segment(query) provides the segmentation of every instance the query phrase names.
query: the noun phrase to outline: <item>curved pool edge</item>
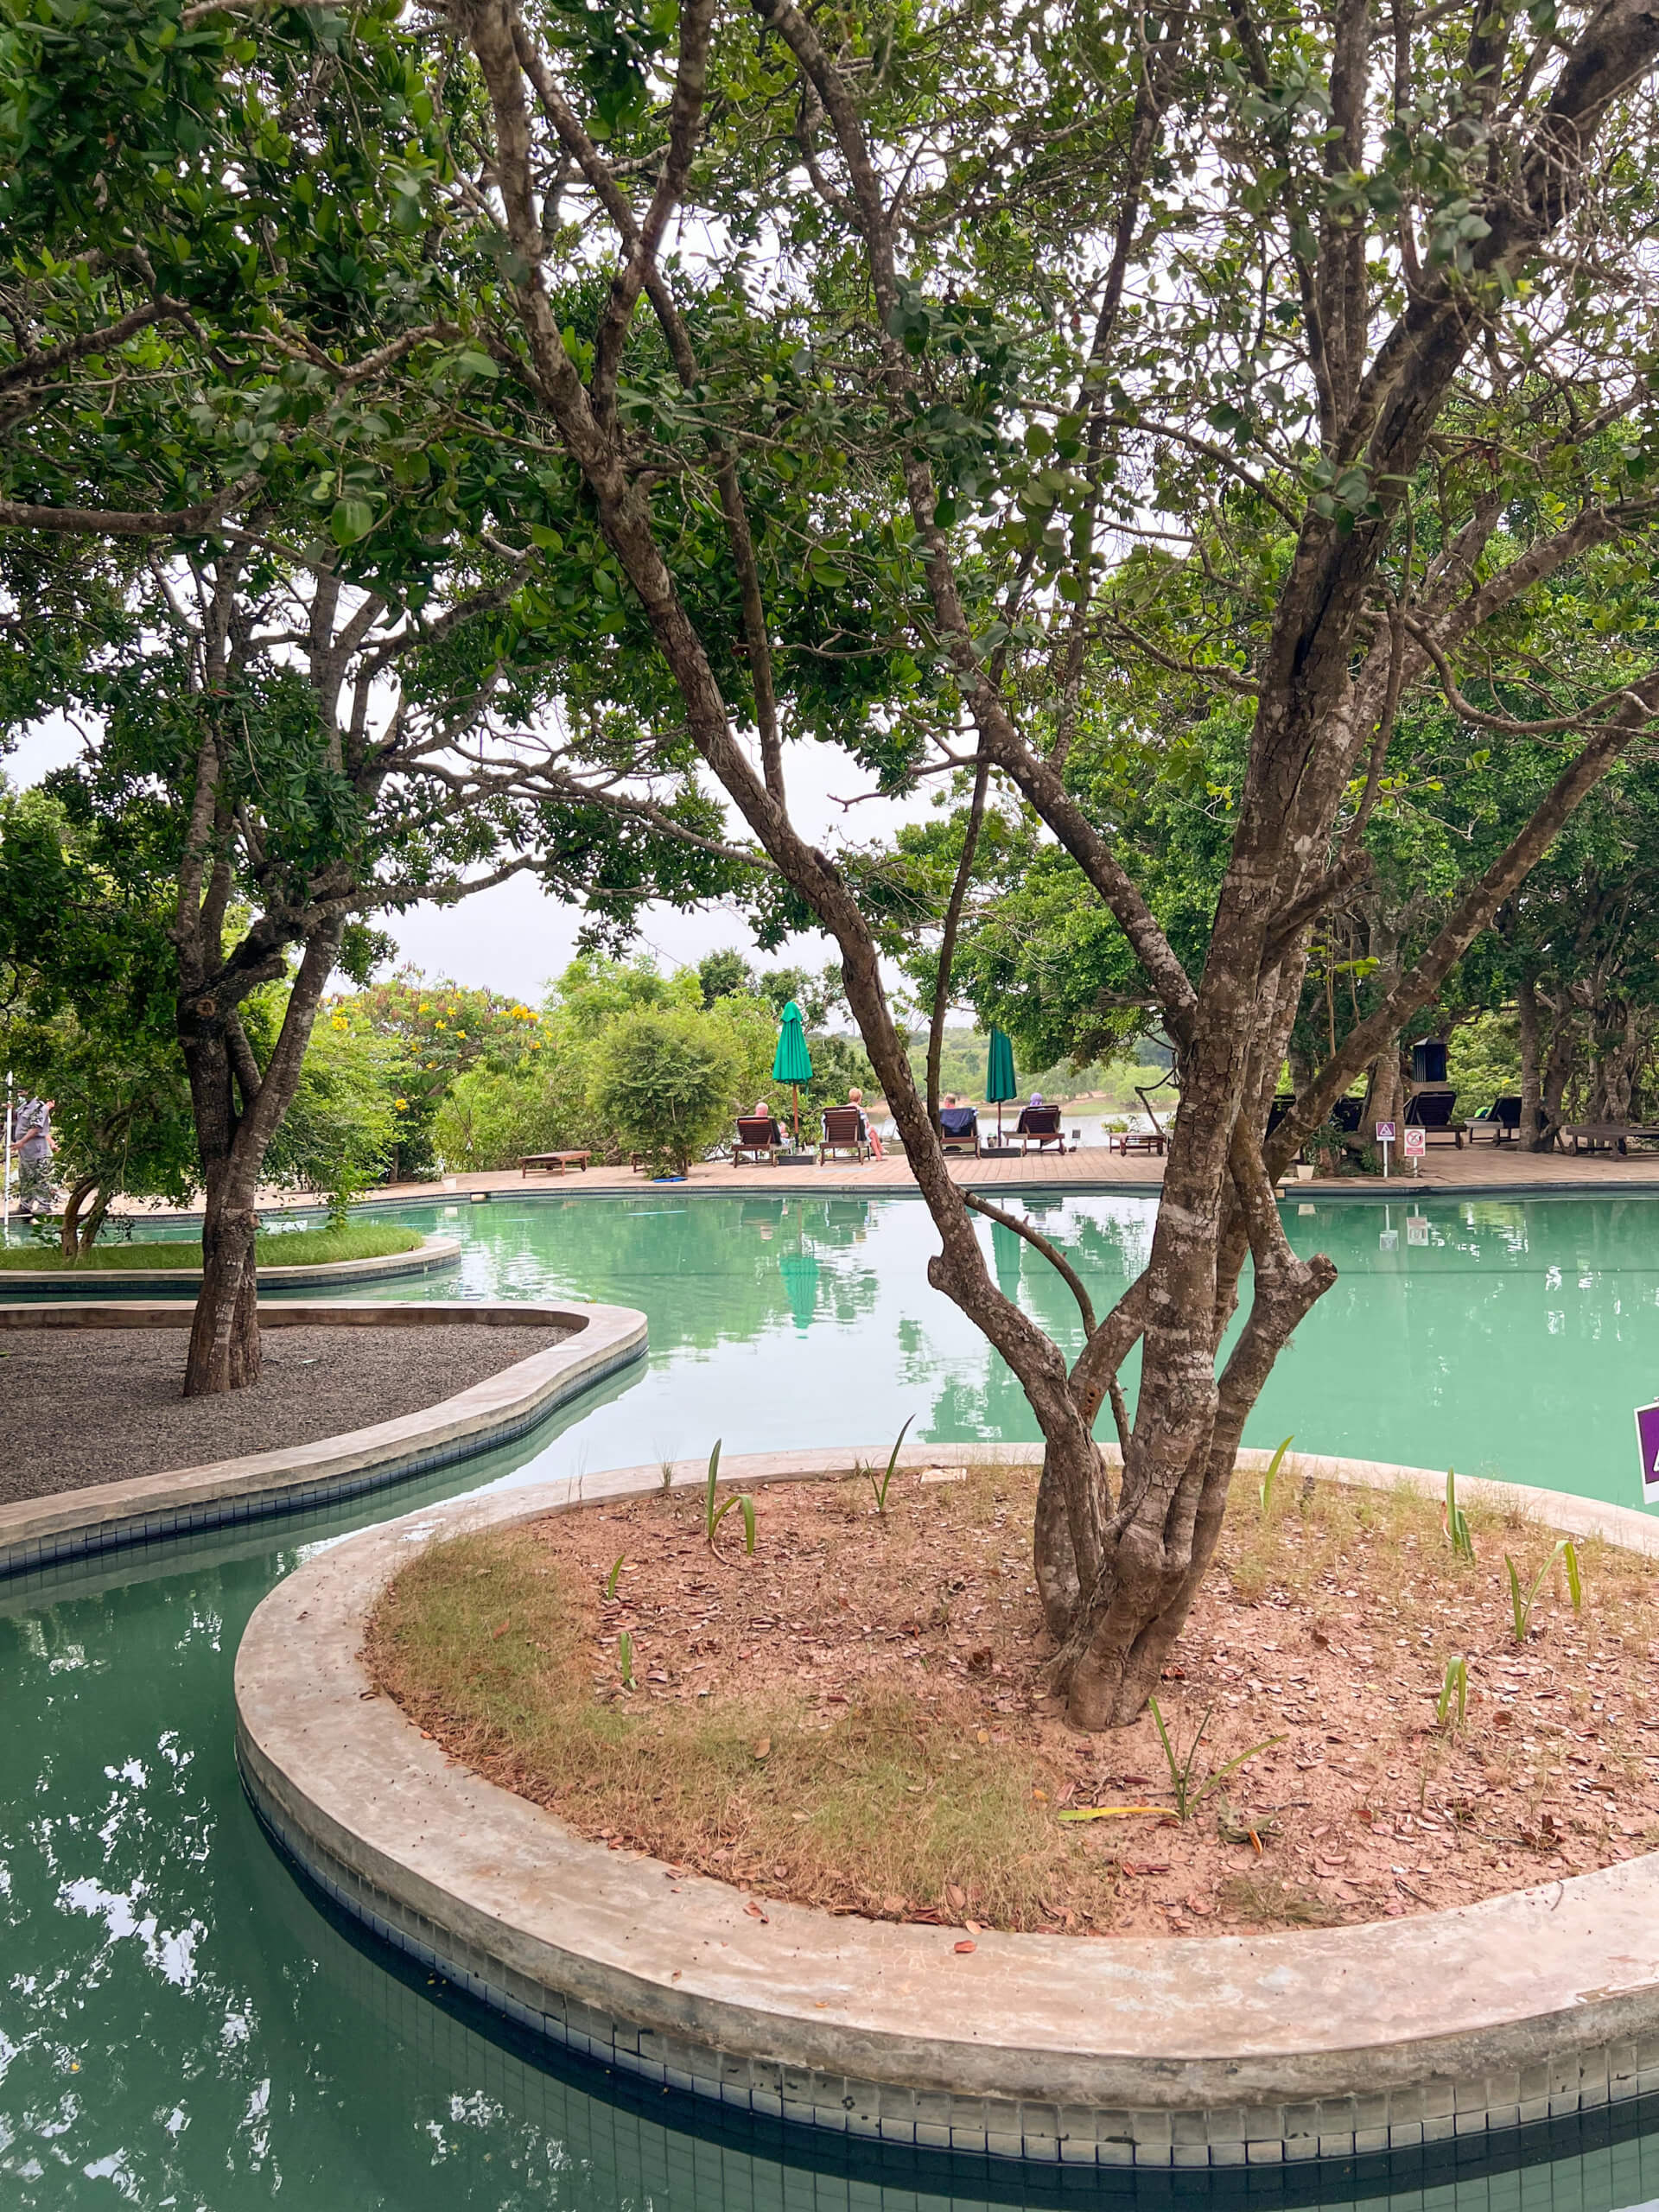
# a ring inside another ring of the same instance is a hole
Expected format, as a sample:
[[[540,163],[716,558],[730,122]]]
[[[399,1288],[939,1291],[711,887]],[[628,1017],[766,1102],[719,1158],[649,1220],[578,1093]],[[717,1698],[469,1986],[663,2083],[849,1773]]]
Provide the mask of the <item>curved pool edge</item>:
[[[464,1770],[368,1684],[359,1655],[366,1613],[414,1542],[656,1491],[656,1466],[615,1471],[431,1509],[344,1541],[277,1587],[251,1617],[235,1666],[238,1758],[249,1796],[270,1834],[325,1894],[381,1938],[535,2035],[622,2071],[759,2114],[912,2147],[1103,2166],[1223,2166],[1386,2155],[1581,2114],[1659,2090],[1659,1857],[1649,1856],[1456,1910],[1352,1928],[1259,1936],[1106,1940],[985,1934],[970,1958],[954,1953],[955,1930],[838,1918],[769,1900],[757,1920],[742,1891],[650,1861],[577,1840],[550,1814]],[[1659,1526],[1642,1515],[1554,1492],[1521,1494],[1541,1519],[1648,1551],[1659,1550]],[[748,1484],[847,1474],[856,1455],[845,1450],[732,1459],[726,1478]],[[1439,1489],[1441,1473],[1305,1455],[1297,1469],[1326,1479]],[[1031,1446],[912,1446],[900,1463],[920,1467],[941,1457],[1028,1465]],[[1465,1494],[1513,1502],[1511,1486],[1469,1481]],[[676,1483],[700,1481],[702,1466],[682,1462]]]
[[[261,1328],[315,1325],[418,1327],[466,1324],[506,1326],[556,1326],[568,1332],[559,1342],[421,1411],[302,1445],[17,1501],[0,1507],[0,1580],[115,1549],[345,1501],[509,1443],[530,1431],[561,1406],[647,1351],[647,1317],[630,1307],[500,1301],[427,1303],[359,1300],[343,1305],[287,1300],[260,1310]],[[149,1304],[124,1301],[0,1306],[0,1330],[24,1327],[188,1327],[192,1309],[175,1301]]]
[[[200,1268],[76,1269],[72,1271],[0,1269],[0,1292],[10,1300],[68,1302],[94,1294],[103,1298],[143,1298],[168,1294],[194,1299],[200,1292],[203,1275]],[[412,1251],[350,1261],[291,1265],[270,1264],[257,1269],[260,1292],[347,1290],[361,1284],[432,1274],[460,1264],[463,1246],[457,1237],[428,1236]]]

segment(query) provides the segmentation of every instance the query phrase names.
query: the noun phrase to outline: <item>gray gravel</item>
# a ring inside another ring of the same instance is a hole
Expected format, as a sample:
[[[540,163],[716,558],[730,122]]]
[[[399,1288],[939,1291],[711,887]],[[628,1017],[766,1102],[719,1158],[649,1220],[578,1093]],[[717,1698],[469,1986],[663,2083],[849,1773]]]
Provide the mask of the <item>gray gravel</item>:
[[[254,1387],[220,1397],[186,1401],[181,1396],[188,1329],[17,1329],[0,1333],[0,1503],[313,1441],[423,1409],[561,1340],[568,1332],[555,1328],[458,1324],[417,1326],[291,1326],[264,1332],[262,1378]]]

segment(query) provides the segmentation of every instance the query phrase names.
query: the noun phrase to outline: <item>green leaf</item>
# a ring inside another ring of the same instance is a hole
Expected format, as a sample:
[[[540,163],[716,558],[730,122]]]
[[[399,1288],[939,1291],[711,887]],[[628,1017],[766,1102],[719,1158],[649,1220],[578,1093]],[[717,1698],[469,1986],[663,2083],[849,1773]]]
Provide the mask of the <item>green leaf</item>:
[[[345,497],[336,502],[329,518],[329,531],[336,543],[343,547],[358,542],[366,537],[374,525],[374,511],[367,500],[355,497]]]

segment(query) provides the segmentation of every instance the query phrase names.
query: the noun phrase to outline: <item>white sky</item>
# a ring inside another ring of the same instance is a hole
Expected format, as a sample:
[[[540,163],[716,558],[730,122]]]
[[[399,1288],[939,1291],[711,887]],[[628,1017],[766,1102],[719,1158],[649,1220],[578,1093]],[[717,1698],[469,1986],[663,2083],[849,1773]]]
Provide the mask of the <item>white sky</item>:
[[[531,1001],[572,957],[582,917],[579,910],[550,896],[527,874],[447,908],[424,904],[401,916],[372,917],[399,944],[401,960],[464,985],[487,986]],[[792,812],[804,835],[829,849],[845,840],[861,843],[889,836],[900,822],[924,817],[931,803],[925,795],[898,802],[873,800],[844,809],[835,802],[861,789],[861,771],[837,748],[810,742],[790,747],[785,766]],[[645,910],[636,950],[652,950],[667,969],[695,963],[710,951],[733,946],[763,965],[798,964],[817,969],[836,956],[832,940],[817,932],[792,938],[773,953],[761,954],[738,912],[719,906],[683,913],[658,904]],[[77,757],[81,739],[64,718],[54,717],[29,729],[10,753],[0,753],[0,769],[14,785],[26,787]]]

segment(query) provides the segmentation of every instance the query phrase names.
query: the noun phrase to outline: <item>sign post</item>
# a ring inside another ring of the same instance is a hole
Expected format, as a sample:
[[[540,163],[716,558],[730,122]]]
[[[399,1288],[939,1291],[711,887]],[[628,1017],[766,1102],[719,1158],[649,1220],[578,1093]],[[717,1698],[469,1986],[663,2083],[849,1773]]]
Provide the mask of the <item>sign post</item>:
[[[1413,1162],[1413,1175],[1418,1175],[1421,1172],[1420,1164],[1426,1153],[1426,1129],[1417,1127],[1407,1127],[1403,1133],[1402,1156]]]
[[[1650,1404],[1635,1409],[1635,1421],[1639,1449],[1643,1503],[1659,1505],[1659,1404]]]
[[[1396,1125],[1394,1120],[1378,1120],[1375,1125],[1376,1140],[1382,1150],[1382,1175],[1386,1180],[1389,1172],[1389,1148],[1396,1141]]]

